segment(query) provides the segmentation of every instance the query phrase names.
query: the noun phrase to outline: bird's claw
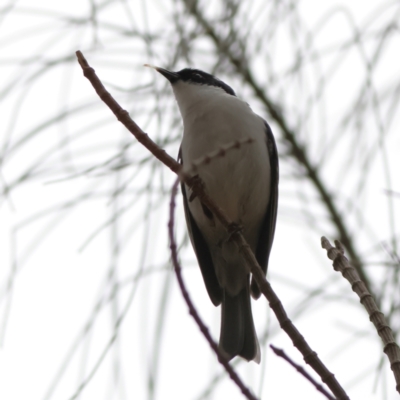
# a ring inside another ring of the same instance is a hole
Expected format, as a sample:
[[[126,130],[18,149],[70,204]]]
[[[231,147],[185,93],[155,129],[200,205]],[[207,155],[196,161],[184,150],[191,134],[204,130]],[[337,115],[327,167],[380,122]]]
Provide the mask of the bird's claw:
[[[234,222],[233,222],[229,224],[228,231],[229,239],[230,241],[231,237],[239,233],[242,233],[243,231],[243,227],[241,224]]]
[[[192,192],[189,197],[189,202],[191,202],[198,196],[193,192],[193,188],[205,189],[204,188],[204,184],[199,175],[195,175],[189,179],[187,183],[190,188],[192,191]]]

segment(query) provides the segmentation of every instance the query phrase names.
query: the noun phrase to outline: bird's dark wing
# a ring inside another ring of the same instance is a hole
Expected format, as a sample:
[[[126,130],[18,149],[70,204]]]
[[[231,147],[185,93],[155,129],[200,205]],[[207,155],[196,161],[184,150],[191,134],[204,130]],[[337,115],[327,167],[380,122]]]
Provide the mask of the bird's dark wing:
[[[196,255],[209,296],[214,305],[217,306],[222,302],[223,293],[217,279],[212,259],[208,246],[195,221],[190,211],[184,182],[181,187],[183,198],[186,221],[189,235]],[[179,149],[178,160],[180,164],[183,164],[181,149]]]
[[[278,200],[279,167],[278,155],[275,140],[272,131],[268,124],[264,120],[266,129],[267,145],[268,150],[271,174],[270,200],[268,206],[261,228],[255,255],[258,262],[266,275],[268,265],[268,261],[274,238],[277,214]],[[253,297],[257,299],[261,295],[260,290],[253,277],[251,284],[251,292]]]

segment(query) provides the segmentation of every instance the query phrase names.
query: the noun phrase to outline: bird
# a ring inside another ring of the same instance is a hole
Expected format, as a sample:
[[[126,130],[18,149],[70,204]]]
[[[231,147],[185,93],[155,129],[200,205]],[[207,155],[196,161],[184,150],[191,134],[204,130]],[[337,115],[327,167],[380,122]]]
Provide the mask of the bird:
[[[231,87],[213,75],[198,69],[186,68],[176,72],[146,64],[154,69],[170,82],[183,122],[183,135],[178,158],[183,167],[189,167],[197,161],[197,173],[208,195],[230,220],[235,223],[249,245],[265,275],[275,233],[278,199],[279,165],[277,148],[271,128],[266,121],[255,113],[246,102],[238,98]],[[215,306],[221,305],[221,327],[218,349],[228,362],[237,356],[260,364],[261,354],[251,309],[251,297],[258,299],[261,293],[256,281],[250,277],[249,269],[232,237],[207,207],[193,193],[185,183],[181,184],[187,228],[209,297]],[[224,152],[207,163],[203,161],[219,150],[232,146],[233,142],[242,144]]]

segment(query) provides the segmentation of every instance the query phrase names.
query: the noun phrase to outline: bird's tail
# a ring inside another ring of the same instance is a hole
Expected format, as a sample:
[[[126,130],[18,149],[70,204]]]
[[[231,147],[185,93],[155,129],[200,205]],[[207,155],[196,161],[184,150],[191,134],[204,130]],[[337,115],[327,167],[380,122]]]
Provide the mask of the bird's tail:
[[[238,355],[249,361],[253,360],[257,363],[260,363],[260,349],[254,325],[251,308],[249,282],[248,280],[244,289],[235,296],[231,296],[225,289],[222,302],[221,329],[220,335],[219,348],[222,352],[229,360]]]

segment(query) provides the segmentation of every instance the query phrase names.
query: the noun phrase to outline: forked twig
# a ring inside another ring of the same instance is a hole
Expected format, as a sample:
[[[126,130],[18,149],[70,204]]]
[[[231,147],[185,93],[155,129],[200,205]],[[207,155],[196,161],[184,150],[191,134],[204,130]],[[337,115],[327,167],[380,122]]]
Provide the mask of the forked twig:
[[[289,358],[283,350],[276,347],[271,344],[270,343],[270,348],[273,350],[276,355],[282,358],[295,368],[295,369],[309,381],[310,381],[313,386],[324,395],[327,399],[331,400],[335,400],[335,399],[330,393],[326,391],[324,387],[315,380],[303,367],[299,365]]]

